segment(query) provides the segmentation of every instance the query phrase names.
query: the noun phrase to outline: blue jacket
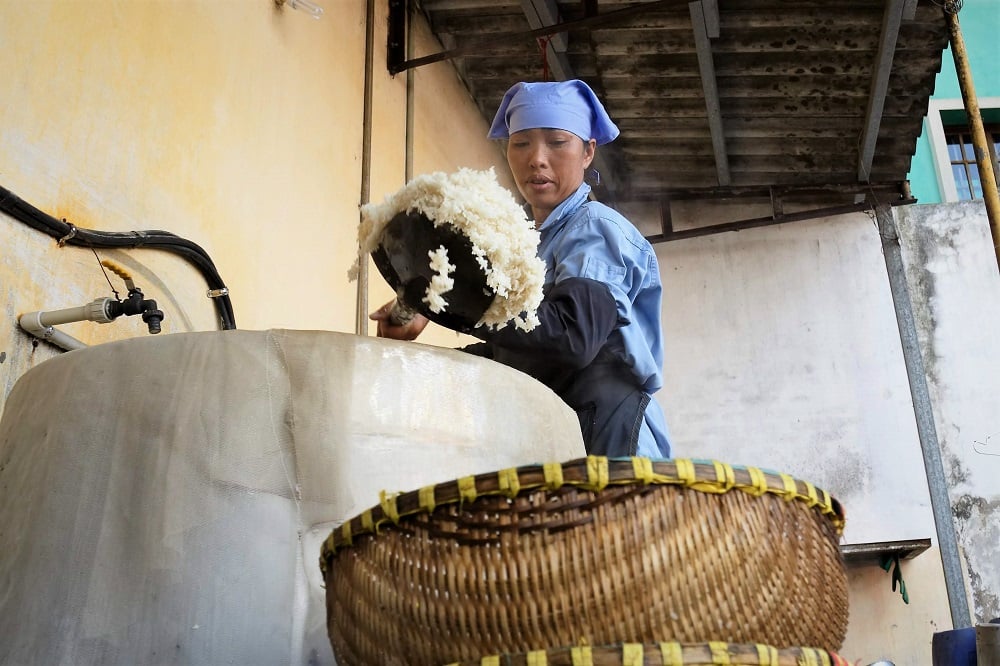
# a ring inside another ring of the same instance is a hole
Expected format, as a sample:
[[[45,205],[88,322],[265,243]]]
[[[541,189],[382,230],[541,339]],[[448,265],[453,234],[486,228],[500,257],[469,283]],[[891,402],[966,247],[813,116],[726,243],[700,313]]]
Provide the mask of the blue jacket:
[[[545,296],[539,309],[540,326],[529,333],[509,327],[490,332],[481,327],[469,332],[485,341],[485,345],[474,345],[467,349],[517,368],[546,383],[578,412],[588,453],[606,455],[643,455],[651,457],[670,457],[671,449],[667,427],[660,406],[649,396],[662,386],[661,284],[656,256],[650,244],[626,218],[600,202],[588,201],[589,185],[585,184],[555,208],[541,226],[538,255],[546,265]]]

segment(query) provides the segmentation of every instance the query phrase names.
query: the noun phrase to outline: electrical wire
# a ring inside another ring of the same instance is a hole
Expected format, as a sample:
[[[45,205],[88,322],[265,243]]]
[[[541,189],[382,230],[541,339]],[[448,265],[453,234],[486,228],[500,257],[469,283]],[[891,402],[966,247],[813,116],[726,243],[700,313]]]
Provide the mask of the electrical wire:
[[[83,229],[45,213],[24,201],[6,188],[0,187],[0,211],[29,226],[56,239],[61,247],[66,244],[91,248],[151,248],[173,253],[180,256],[196,267],[205,279],[211,292],[222,292],[212,298],[223,330],[236,329],[235,318],[227,289],[213,262],[205,250],[195,243],[166,231],[154,230],[119,232],[109,232]]]
[[[99,267],[100,267],[105,278],[108,283],[111,290],[115,297],[118,302],[121,302],[121,298],[118,292],[115,288],[110,278],[107,273],[107,271],[97,252],[95,248],[91,247],[93,253],[98,262]]]

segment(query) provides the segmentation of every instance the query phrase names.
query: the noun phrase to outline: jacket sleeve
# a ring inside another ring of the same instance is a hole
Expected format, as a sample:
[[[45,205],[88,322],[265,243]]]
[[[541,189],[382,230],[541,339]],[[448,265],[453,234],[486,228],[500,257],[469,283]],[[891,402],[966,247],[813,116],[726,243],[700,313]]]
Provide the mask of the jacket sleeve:
[[[619,318],[616,301],[607,285],[593,279],[573,277],[565,279],[549,288],[538,309],[539,325],[530,331],[524,331],[511,326],[498,330],[490,330],[485,327],[474,328],[470,334],[508,353],[529,357],[538,362],[571,370],[577,370],[589,365],[607,341],[610,334],[618,327],[628,323]]]
[[[493,360],[493,351],[492,346],[485,342],[478,342],[459,348],[460,350],[473,355],[487,358]]]

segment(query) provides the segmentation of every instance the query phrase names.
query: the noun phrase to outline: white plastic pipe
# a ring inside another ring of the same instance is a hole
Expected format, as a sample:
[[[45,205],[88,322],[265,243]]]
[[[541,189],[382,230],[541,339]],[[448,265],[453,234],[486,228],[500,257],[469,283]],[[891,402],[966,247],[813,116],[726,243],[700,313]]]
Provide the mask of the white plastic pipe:
[[[107,306],[111,298],[99,298],[83,306],[52,311],[37,311],[24,314],[19,317],[18,322],[21,328],[35,337],[51,343],[63,349],[70,351],[87,347],[85,343],[55,328],[56,325],[81,321],[92,321],[100,323],[108,323],[114,320],[107,313]]]

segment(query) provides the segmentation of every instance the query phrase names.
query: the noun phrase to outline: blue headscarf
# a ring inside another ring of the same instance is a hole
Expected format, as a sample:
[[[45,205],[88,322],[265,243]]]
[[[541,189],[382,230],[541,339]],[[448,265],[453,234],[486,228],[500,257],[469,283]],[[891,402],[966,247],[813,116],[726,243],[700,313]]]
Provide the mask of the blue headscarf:
[[[595,94],[587,84],[578,79],[561,82],[517,83],[507,91],[494,118],[488,137],[492,139],[506,139],[513,133],[527,129],[548,128],[569,131],[585,140],[595,139],[598,145],[609,143],[619,135],[619,130],[610,118]]]

